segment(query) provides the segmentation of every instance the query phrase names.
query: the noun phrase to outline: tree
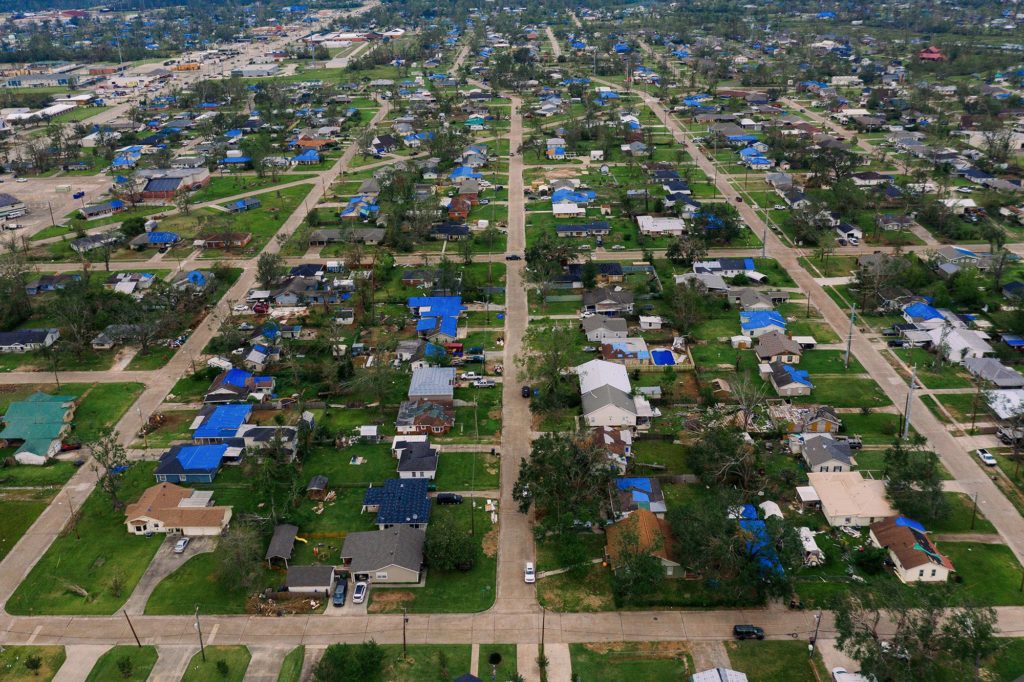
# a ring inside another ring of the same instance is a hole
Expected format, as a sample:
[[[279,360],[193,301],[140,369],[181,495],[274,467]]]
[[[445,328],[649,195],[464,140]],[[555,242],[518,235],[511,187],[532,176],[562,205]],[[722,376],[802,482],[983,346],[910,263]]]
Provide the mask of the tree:
[[[708,203],[703,205],[700,211],[695,217],[694,225],[695,231],[703,235],[707,241],[716,244],[728,244],[739,236],[742,224],[738,211],[733,205],[726,203]]]
[[[659,545],[645,549],[641,546],[634,522],[633,527],[626,527],[620,533],[613,577],[613,589],[617,602],[621,603],[637,597],[645,596],[654,592],[664,577],[664,570],[658,557],[654,556],[652,552],[662,549]],[[626,520],[619,523],[630,523]]]
[[[571,240],[561,239],[546,231],[534,244],[525,250],[525,257],[527,268],[525,276],[527,281],[539,287],[543,305],[552,280],[562,272],[563,266],[577,257],[579,252],[577,247],[569,243]]]
[[[123,221],[121,224],[120,230],[126,238],[130,238],[136,236],[145,232],[145,227],[146,219],[140,216],[132,216]]]
[[[224,533],[217,546],[218,578],[225,587],[240,585],[249,592],[257,588],[262,575],[261,567],[263,556],[261,537],[253,525],[236,523],[231,525]]]
[[[666,250],[666,256],[673,264],[680,265],[689,266],[705,257],[707,253],[707,247],[705,241],[697,235],[686,234],[675,238],[672,240]]]
[[[697,445],[688,450],[687,460],[694,472],[705,485],[733,485],[743,490],[750,491],[755,487],[755,482],[759,479],[760,459],[756,450],[744,441],[741,431],[724,427],[714,427],[706,430]]]
[[[25,251],[17,239],[11,238],[2,245],[6,252],[0,255],[0,326],[4,329],[13,329],[32,315],[32,304],[26,290],[32,272],[26,258]]]
[[[26,669],[33,673],[33,675],[38,676],[39,672],[42,667],[42,661],[41,657],[35,654],[30,654],[24,658],[24,665]]]
[[[120,434],[115,430],[86,445],[94,461],[93,468],[99,478],[98,482],[101,490],[110,498],[112,505],[115,510],[119,509],[122,504],[118,497],[118,492],[123,482],[123,468],[127,468],[130,464],[127,451],[120,441]]]
[[[123,656],[118,659],[116,663],[119,673],[123,679],[130,679],[134,673],[134,664],[132,658],[128,656]]]
[[[520,381],[533,381],[540,392],[531,404],[531,408],[539,411],[574,406],[579,399],[576,377],[567,371],[584,360],[577,342],[577,331],[571,326],[552,321],[529,326],[523,340],[523,353],[515,360],[520,369]]]
[[[666,289],[665,294],[669,308],[669,318],[674,329],[682,335],[688,335],[693,328],[707,317],[709,301],[705,287],[699,280],[689,279]]]
[[[265,288],[269,288],[278,281],[282,273],[283,267],[283,259],[278,253],[265,252],[261,253],[257,261],[257,273],[256,277],[259,284]]]
[[[385,656],[384,650],[372,639],[357,645],[341,644],[332,644],[328,646],[313,672],[313,679],[317,682],[334,682],[338,680],[364,680],[377,679],[381,673]]]
[[[475,564],[478,545],[472,536],[453,521],[451,516],[438,514],[434,516],[427,528],[424,551],[428,566],[433,569],[444,571],[461,570],[470,570]]]
[[[924,450],[920,441],[912,444],[908,447],[898,440],[885,452],[883,471],[885,477],[888,497],[901,512],[922,522],[937,521],[945,517],[949,511],[948,504],[943,491],[942,478],[938,458],[934,452]]]
[[[193,197],[191,192],[187,190],[182,190],[174,193],[174,203],[178,210],[184,215],[189,216]]]
[[[859,664],[862,675],[880,682],[913,682],[947,676],[951,679],[966,679],[969,675],[977,679],[981,661],[995,650],[995,611],[990,608],[977,608],[967,605],[949,606],[959,601],[950,589],[908,590],[903,586],[886,583],[873,590],[848,591],[837,600],[834,607],[838,647]],[[891,637],[883,639],[880,630],[883,623],[895,629]]]
[[[546,530],[558,533],[566,532],[578,521],[598,521],[607,499],[607,492],[617,471],[609,465],[606,453],[589,435],[547,433],[533,442],[529,458],[523,464],[513,490],[513,496],[518,502],[523,514],[534,508],[539,519],[538,525]]]
[[[733,394],[736,399],[742,413],[743,421],[742,431],[747,430],[757,408],[761,406],[767,399],[767,385],[764,381],[755,380],[751,372],[747,371],[742,374],[738,374],[733,384]]]

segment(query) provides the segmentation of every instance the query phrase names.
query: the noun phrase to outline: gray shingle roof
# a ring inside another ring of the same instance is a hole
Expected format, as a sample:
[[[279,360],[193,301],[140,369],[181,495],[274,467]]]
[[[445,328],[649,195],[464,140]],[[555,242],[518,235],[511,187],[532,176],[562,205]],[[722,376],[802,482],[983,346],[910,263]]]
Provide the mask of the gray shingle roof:
[[[391,565],[399,566],[414,571],[419,571],[422,565],[425,534],[422,530],[411,528],[407,526],[397,526],[381,531],[348,533],[344,541],[340,557],[351,562],[348,569],[354,573],[371,573]]]
[[[805,442],[802,449],[802,453],[809,466],[813,468],[832,460],[838,460],[848,466],[852,465],[851,451],[847,443],[837,441],[831,438],[823,437],[814,437]]]

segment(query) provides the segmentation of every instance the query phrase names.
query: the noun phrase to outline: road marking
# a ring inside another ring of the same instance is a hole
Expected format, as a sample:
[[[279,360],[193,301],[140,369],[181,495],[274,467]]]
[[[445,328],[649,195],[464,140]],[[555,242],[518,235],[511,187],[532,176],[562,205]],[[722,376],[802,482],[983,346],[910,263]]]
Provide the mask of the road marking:
[[[44,626],[38,624],[33,630],[33,631],[27,642],[28,645],[33,645],[38,635]]]
[[[207,645],[212,645],[215,639],[219,629],[219,623],[215,623],[212,628],[206,642]]]

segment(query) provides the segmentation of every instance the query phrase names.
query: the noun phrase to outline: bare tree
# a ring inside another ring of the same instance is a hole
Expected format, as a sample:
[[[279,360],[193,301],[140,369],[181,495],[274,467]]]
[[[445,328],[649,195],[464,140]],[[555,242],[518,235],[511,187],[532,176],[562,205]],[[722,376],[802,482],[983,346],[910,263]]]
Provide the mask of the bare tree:
[[[767,400],[767,384],[761,381],[756,381],[749,371],[737,375],[732,387],[734,396],[741,409],[743,416],[742,428],[745,432],[749,427],[754,411]]]
[[[126,467],[130,464],[125,447],[120,443],[120,434],[116,430],[102,436],[97,440],[87,445],[94,461],[92,467],[97,474],[100,488],[108,495],[115,510],[121,508],[123,504],[118,497],[118,492],[123,482],[122,467]]]

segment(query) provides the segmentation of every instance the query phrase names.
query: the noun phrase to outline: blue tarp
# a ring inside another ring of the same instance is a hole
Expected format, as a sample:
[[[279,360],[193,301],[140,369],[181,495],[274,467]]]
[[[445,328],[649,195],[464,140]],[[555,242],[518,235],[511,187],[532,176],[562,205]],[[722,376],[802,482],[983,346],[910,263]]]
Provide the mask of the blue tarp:
[[[784,330],[786,326],[786,322],[779,312],[772,310],[770,311],[746,311],[740,312],[740,316],[741,328],[745,331],[754,330],[776,325]]]

